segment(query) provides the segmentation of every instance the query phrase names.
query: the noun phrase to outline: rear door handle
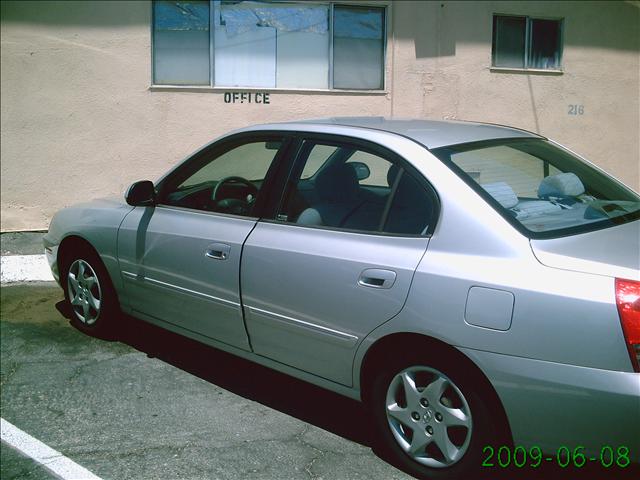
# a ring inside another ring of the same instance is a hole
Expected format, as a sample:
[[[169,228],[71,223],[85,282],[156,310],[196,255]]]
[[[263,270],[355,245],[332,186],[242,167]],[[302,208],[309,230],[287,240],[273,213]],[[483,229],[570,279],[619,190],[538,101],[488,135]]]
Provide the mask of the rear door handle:
[[[206,248],[205,255],[208,258],[219,260],[226,260],[229,256],[231,247],[227,244],[221,243],[213,243]]]
[[[395,271],[383,269],[366,269],[361,274],[358,281],[359,285],[372,288],[385,289],[391,288],[394,284],[397,276]]]

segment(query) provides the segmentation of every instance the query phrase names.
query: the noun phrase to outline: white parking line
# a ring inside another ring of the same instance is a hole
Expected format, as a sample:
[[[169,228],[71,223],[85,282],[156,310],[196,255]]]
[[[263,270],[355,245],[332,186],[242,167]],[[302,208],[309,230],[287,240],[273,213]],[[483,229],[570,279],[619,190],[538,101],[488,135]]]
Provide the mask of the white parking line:
[[[74,462],[60,453],[26,433],[0,417],[0,422],[1,440],[7,444],[40,464],[50,471],[55,475],[63,480],[102,480],[88,470]]]
[[[33,281],[53,281],[54,279],[44,254],[39,255],[8,255],[0,257],[0,283],[24,282]]]

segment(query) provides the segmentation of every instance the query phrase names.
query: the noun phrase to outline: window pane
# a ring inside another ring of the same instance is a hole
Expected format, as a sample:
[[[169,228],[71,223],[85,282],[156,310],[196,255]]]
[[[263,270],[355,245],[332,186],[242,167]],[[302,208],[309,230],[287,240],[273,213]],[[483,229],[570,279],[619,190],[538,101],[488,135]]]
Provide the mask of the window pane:
[[[493,35],[493,66],[504,67],[524,68],[525,37],[526,25],[526,17],[501,16],[494,16]]]
[[[231,176],[238,176],[251,181],[258,182],[264,179],[271,163],[275,157],[280,146],[280,142],[260,142],[244,144],[229,151],[221,155],[200,169],[182,183],[179,188],[188,187],[206,182],[217,181],[223,178]]]
[[[153,39],[154,83],[172,85],[206,85],[210,84],[209,69],[209,2],[205,1],[192,0],[190,1],[157,1],[153,3],[154,12],[154,24]]]
[[[306,179],[312,177],[338,149],[338,147],[327,145],[315,145],[309,154],[301,176],[302,179]]]
[[[214,16],[215,41],[214,45],[215,67],[215,86],[276,87],[276,29],[268,24],[261,23],[255,11],[255,2],[247,2],[233,3],[224,1],[215,5]]]
[[[347,163],[357,162],[364,163],[369,168],[370,174],[368,177],[359,181],[360,185],[381,186],[388,186],[388,173],[391,163],[388,161],[376,155],[361,151],[356,151],[350,158]]]
[[[494,184],[500,182],[505,182],[512,188],[517,197],[537,198],[537,189],[543,178],[544,172],[543,161],[523,151],[516,150],[508,146],[496,146],[460,152],[452,156],[452,160],[467,173],[473,172],[472,178],[481,185]]]
[[[390,233],[414,235],[418,235],[425,234],[432,216],[434,206],[431,197],[419,182],[405,171],[403,171],[398,181],[397,189],[392,201],[384,228],[385,232]],[[399,167],[392,167],[389,173],[389,180],[392,185],[395,180],[400,171]]]
[[[268,4],[250,1],[234,2],[224,2],[214,7],[215,29],[215,84],[221,86],[285,87],[298,88],[327,88],[329,61],[328,6],[281,4]]]
[[[273,16],[273,21],[277,26],[277,71],[276,86],[282,88],[313,88],[326,89],[329,85],[329,48],[330,44],[329,29],[329,7],[308,5],[300,6],[285,5],[274,6],[270,10]]]
[[[302,178],[291,183],[279,218],[303,225],[320,226],[365,231],[378,231],[390,190],[385,177],[384,185],[373,187],[360,183],[354,163],[346,161],[353,158],[358,161],[367,160],[374,175],[380,176],[380,172],[388,172],[391,163],[384,159],[373,154],[355,149],[349,146],[339,146],[307,143],[302,149],[305,165]],[[304,172],[309,161],[315,164],[309,170],[316,170],[318,164],[323,164],[312,177],[304,178]]]
[[[333,84],[335,88],[356,89],[383,89],[384,60],[384,9],[371,7],[349,7],[338,6],[334,7]]]
[[[435,149],[434,154],[446,162],[450,161],[465,172],[480,172],[474,180],[498,203],[501,212],[532,232],[543,232],[578,227],[588,227],[591,223],[605,222],[610,225],[619,223],[621,217],[640,211],[640,197],[563,149],[543,140],[497,140]],[[549,165],[548,176],[543,174],[545,162]]]
[[[561,22],[556,20],[552,20],[532,19],[530,24],[531,34],[531,42],[530,55],[528,61],[528,68],[552,69],[556,69],[560,67],[560,52]]]
[[[282,142],[278,141],[256,142],[241,145],[211,159],[206,159],[206,163],[183,181],[176,187],[163,194],[161,203],[193,209],[248,216],[253,215],[256,201],[264,182],[267,173],[281,146]],[[191,165],[187,164],[186,169]]]

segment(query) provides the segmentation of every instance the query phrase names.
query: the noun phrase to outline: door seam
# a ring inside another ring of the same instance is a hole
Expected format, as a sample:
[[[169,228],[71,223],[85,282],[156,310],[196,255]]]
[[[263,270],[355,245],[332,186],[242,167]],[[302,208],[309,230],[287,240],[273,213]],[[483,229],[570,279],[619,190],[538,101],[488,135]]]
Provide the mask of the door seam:
[[[252,343],[247,324],[245,307],[242,289],[242,281],[243,259],[244,252],[246,243],[253,232],[256,228],[260,220],[259,220],[254,223],[252,228],[245,238],[241,246],[239,263],[238,278],[238,289],[242,319],[243,325],[249,348],[252,353],[255,353]]]

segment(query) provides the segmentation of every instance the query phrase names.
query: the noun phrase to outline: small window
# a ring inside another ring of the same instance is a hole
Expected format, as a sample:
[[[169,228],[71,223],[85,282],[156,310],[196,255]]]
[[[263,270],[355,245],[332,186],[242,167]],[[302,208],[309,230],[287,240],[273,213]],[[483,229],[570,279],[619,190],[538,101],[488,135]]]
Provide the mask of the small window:
[[[411,235],[422,235],[426,234],[430,222],[433,218],[435,205],[431,197],[420,183],[405,170],[398,169],[396,174],[393,168],[389,173],[390,180],[395,190],[382,230],[388,233]]]
[[[492,66],[496,67],[530,69],[542,69],[557,70],[561,69],[562,46],[561,42],[562,32],[562,20],[532,18],[523,16],[516,16],[494,15],[493,20]]]
[[[378,90],[384,87],[385,16],[385,7],[342,6],[327,3],[220,0],[199,0],[177,1],[158,0],[153,2],[153,83],[157,85],[200,85],[233,87],[316,89],[351,89]]]
[[[424,187],[398,165],[374,152],[346,145],[306,142],[303,146],[294,172],[303,171],[302,175],[293,173],[295,180],[289,182],[283,203],[277,216],[278,220],[307,226],[337,228],[356,231],[416,235],[425,234],[433,213],[434,203]],[[313,167],[307,170],[309,162],[313,163]]]

